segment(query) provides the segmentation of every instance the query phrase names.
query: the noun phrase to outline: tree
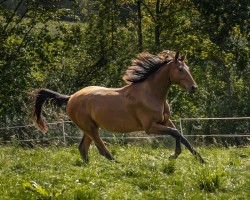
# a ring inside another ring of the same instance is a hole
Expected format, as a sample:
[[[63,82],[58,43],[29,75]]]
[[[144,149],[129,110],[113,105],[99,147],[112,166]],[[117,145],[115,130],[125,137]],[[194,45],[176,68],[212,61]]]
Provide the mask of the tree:
[[[2,85],[0,95],[2,105],[0,111],[0,117],[1,123],[8,124],[8,123],[23,124],[26,116],[27,116],[27,103],[28,93],[34,88],[42,85],[41,83],[45,80],[46,74],[50,69],[48,66],[53,66],[60,50],[55,48],[53,44],[59,44],[57,40],[55,40],[56,34],[52,37],[49,32],[50,27],[48,26],[49,20],[59,20],[63,10],[53,7],[53,2],[51,2],[50,6],[41,4],[39,1],[28,1],[20,0],[10,4],[6,4],[10,1],[1,1],[0,12],[0,31],[3,35],[0,39],[0,67],[1,71],[0,76],[0,84]]]
[[[142,12],[141,8],[142,0],[137,0],[137,27],[138,43],[138,48],[139,52],[142,52],[143,50],[143,41],[142,26]]]
[[[225,83],[225,87],[220,89],[225,89],[225,115],[231,115],[235,112],[240,112],[236,107],[237,101],[231,101],[239,98],[239,91],[234,90],[237,85],[246,78],[243,74],[247,74],[249,70],[249,62],[247,58],[249,58],[248,42],[247,38],[248,30],[248,26],[247,22],[249,18],[249,2],[245,0],[237,1],[233,0],[227,1],[205,1],[193,0],[194,4],[201,14],[200,22],[198,24],[199,28],[203,31],[203,33],[208,35],[209,39],[217,46],[215,54],[217,56],[212,58],[214,63],[216,63],[213,70],[214,72],[214,76],[224,83]],[[237,74],[240,72],[241,75]]]
[[[190,6],[190,1],[186,0],[166,0],[168,1],[162,0],[146,1],[142,0],[141,2],[145,9],[145,11],[149,14],[154,25],[154,51],[157,52],[162,48],[161,45],[161,33],[167,29],[171,29],[174,23],[175,24],[177,23],[173,20],[176,15],[183,10],[184,10]]]

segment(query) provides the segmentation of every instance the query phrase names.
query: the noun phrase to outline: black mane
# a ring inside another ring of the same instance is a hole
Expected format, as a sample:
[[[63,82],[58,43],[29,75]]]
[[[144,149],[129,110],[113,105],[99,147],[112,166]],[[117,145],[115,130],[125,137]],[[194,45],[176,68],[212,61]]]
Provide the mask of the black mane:
[[[148,78],[149,76],[155,72],[161,67],[169,62],[173,58],[170,51],[164,51],[157,55],[153,55],[147,52],[144,52],[138,55],[137,59],[132,60],[131,66],[128,67],[124,76],[123,75],[123,80],[128,84],[141,82]]]

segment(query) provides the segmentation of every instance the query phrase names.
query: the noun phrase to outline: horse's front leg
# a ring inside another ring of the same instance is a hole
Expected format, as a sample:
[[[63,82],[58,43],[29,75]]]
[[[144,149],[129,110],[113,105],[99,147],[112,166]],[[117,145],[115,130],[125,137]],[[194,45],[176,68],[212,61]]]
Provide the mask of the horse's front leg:
[[[164,115],[163,113],[164,119],[162,123],[164,125],[171,128],[176,129],[175,125],[174,124],[170,119],[170,109],[169,105],[166,100],[164,104]],[[169,158],[171,159],[175,159],[180,155],[181,151],[181,143],[179,138],[176,138],[176,142],[175,151],[173,154],[171,154]]]
[[[150,128],[145,131],[149,134],[161,134],[166,135],[166,134],[170,135],[175,138],[175,139],[180,141],[195,157],[197,159],[202,163],[206,163],[205,162],[198,152],[196,151],[185,137],[181,135],[177,129],[171,128],[161,124],[157,123],[153,123],[150,127]]]
[[[175,159],[180,155],[182,150],[181,149],[181,143],[179,138],[176,138],[175,152],[168,157],[171,159]],[[175,125],[173,123],[169,118],[168,121],[166,123],[167,126],[172,128],[175,129],[176,129]]]

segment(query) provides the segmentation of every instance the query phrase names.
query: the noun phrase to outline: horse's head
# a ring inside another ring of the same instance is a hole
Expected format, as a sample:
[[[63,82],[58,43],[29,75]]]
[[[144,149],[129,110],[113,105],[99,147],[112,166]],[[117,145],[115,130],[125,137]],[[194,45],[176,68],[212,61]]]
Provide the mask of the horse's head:
[[[191,93],[194,93],[197,89],[198,87],[191,74],[189,70],[189,68],[185,63],[184,61],[186,57],[186,55],[181,57],[179,57],[179,52],[177,52],[172,62],[172,66],[170,74],[170,78],[171,82],[178,85],[182,88],[187,90]]]

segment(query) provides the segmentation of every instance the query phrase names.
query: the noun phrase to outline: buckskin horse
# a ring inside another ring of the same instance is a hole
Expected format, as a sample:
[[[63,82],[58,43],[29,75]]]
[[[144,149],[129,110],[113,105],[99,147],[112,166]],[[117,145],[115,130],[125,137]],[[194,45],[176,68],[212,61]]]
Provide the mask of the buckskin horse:
[[[42,117],[42,106],[50,101],[56,106],[60,107],[62,104],[67,103],[66,110],[68,117],[83,131],[83,136],[79,146],[80,153],[84,161],[88,161],[88,151],[90,146],[93,141],[101,155],[112,161],[116,162],[101,138],[98,132],[99,127],[111,132],[118,132],[123,133],[137,131],[144,131],[148,134],[154,134],[169,135],[176,139],[176,144],[175,151],[169,158],[177,158],[181,152],[181,142],[201,163],[205,163],[203,159],[197,151],[193,148],[189,142],[176,128],[170,118],[170,113],[169,106],[167,102],[167,94],[172,84],[176,84],[193,94],[197,89],[197,85],[192,76],[188,67],[184,62],[187,55],[180,57],[178,52],[174,52],[165,50],[157,55],[153,55],[147,52],[140,53],[137,58],[132,61],[131,65],[127,69],[123,79],[127,85],[121,88],[109,88],[94,86],[86,87],[69,96],[65,95],[46,89],[42,89],[34,91],[34,105],[32,113],[32,117],[37,128],[46,133],[48,129]]]

